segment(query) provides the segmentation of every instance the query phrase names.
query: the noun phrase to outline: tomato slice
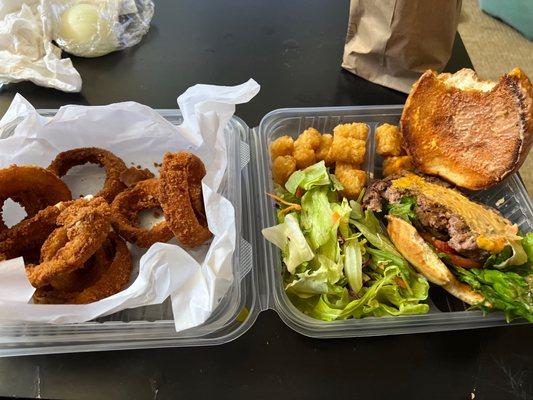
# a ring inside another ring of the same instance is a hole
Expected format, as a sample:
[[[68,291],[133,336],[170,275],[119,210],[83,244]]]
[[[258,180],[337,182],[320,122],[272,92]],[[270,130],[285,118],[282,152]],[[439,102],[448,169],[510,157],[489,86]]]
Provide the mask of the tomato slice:
[[[450,261],[456,266],[462,267],[465,268],[479,268],[477,269],[484,267],[479,263],[471,259],[456,255],[450,255]]]
[[[439,251],[447,254],[450,258],[450,260],[454,265],[465,268],[483,268],[482,264],[479,263],[471,259],[464,257],[460,255],[444,241],[435,238],[430,234],[426,232],[420,232],[421,236],[428,242],[429,242]]]
[[[433,244],[435,247],[436,248],[442,252],[449,254],[457,254],[455,250],[452,248],[445,242],[438,239],[434,239],[433,242]]]

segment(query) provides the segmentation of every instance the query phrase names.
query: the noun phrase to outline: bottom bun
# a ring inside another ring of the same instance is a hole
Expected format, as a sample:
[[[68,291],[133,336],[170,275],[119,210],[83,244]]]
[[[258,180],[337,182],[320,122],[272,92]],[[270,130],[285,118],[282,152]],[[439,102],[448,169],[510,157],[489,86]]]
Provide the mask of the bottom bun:
[[[473,290],[470,286],[459,281],[437,255],[411,224],[400,218],[389,215],[387,217],[388,221],[387,231],[394,245],[399,251],[413,266],[416,270],[431,282],[442,287],[451,294],[463,301],[471,305],[479,304],[484,301],[484,297]]]

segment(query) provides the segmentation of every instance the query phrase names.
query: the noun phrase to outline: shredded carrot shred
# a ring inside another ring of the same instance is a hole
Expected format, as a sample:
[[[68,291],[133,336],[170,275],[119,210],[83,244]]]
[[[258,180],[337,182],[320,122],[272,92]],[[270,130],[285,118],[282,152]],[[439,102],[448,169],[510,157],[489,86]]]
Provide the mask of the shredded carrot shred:
[[[406,282],[401,278],[396,276],[395,281],[398,285],[399,286],[402,288],[406,288],[407,286]]]
[[[274,194],[270,193],[267,192],[266,194],[273,199],[279,203],[288,206],[282,210],[280,212],[285,213],[294,210],[301,210],[301,205],[289,202]]]

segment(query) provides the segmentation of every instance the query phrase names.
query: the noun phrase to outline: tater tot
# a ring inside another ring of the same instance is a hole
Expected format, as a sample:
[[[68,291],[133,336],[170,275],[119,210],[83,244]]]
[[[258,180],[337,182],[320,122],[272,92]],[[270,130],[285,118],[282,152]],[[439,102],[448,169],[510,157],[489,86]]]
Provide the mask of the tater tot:
[[[295,145],[299,146],[303,146],[311,148],[313,150],[317,150],[320,145],[321,135],[319,131],[312,127],[303,131],[296,140]]]
[[[330,150],[329,155],[332,161],[339,162],[343,162],[360,165],[364,162],[366,149],[366,141],[359,139],[348,138],[340,136],[334,136]]]
[[[345,124],[341,124],[336,126],[333,131],[335,137],[336,136],[362,140],[366,141],[368,134],[368,130],[369,132],[368,126],[364,123],[347,123]]]
[[[376,152],[380,155],[385,157],[398,156],[402,155],[402,136],[397,126],[388,124],[384,124],[377,127],[375,135],[376,141]]]
[[[395,157],[388,157],[384,159],[383,164],[383,176],[387,176],[398,173],[405,170],[413,170],[414,166],[413,161],[411,156],[399,156]]]
[[[350,163],[337,162],[335,169],[335,175],[344,188],[342,192],[343,196],[349,199],[356,199],[359,195],[361,191],[366,185],[366,172],[362,170],[358,169],[358,165],[348,164]]]
[[[324,160],[326,165],[330,165],[334,162],[333,161],[329,155],[329,153],[333,140],[333,136],[330,134],[323,134],[321,137],[320,145],[316,151],[316,155],[317,161]]]
[[[286,135],[281,137],[280,137],[274,141],[270,144],[270,152],[272,160],[273,160],[280,156],[292,155],[294,148],[294,142],[292,138]]]
[[[301,146],[296,146],[294,150],[293,156],[296,161],[297,169],[303,169],[307,167],[316,163],[316,158],[315,151],[307,147]]]
[[[284,185],[292,173],[296,172],[296,161],[293,156],[286,155],[284,156],[279,156],[274,159],[272,168],[273,181],[281,185]]]

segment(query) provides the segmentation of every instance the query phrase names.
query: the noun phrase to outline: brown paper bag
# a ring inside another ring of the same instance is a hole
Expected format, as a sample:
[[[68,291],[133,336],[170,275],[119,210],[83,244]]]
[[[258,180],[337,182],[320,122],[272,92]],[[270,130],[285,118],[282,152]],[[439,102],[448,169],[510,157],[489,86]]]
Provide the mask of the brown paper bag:
[[[427,69],[441,70],[449,60],[454,42],[461,6],[461,0],[351,0],[349,24],[344,53],[342,67],[353,73],[373,82],[407,93],[418,78]]]

